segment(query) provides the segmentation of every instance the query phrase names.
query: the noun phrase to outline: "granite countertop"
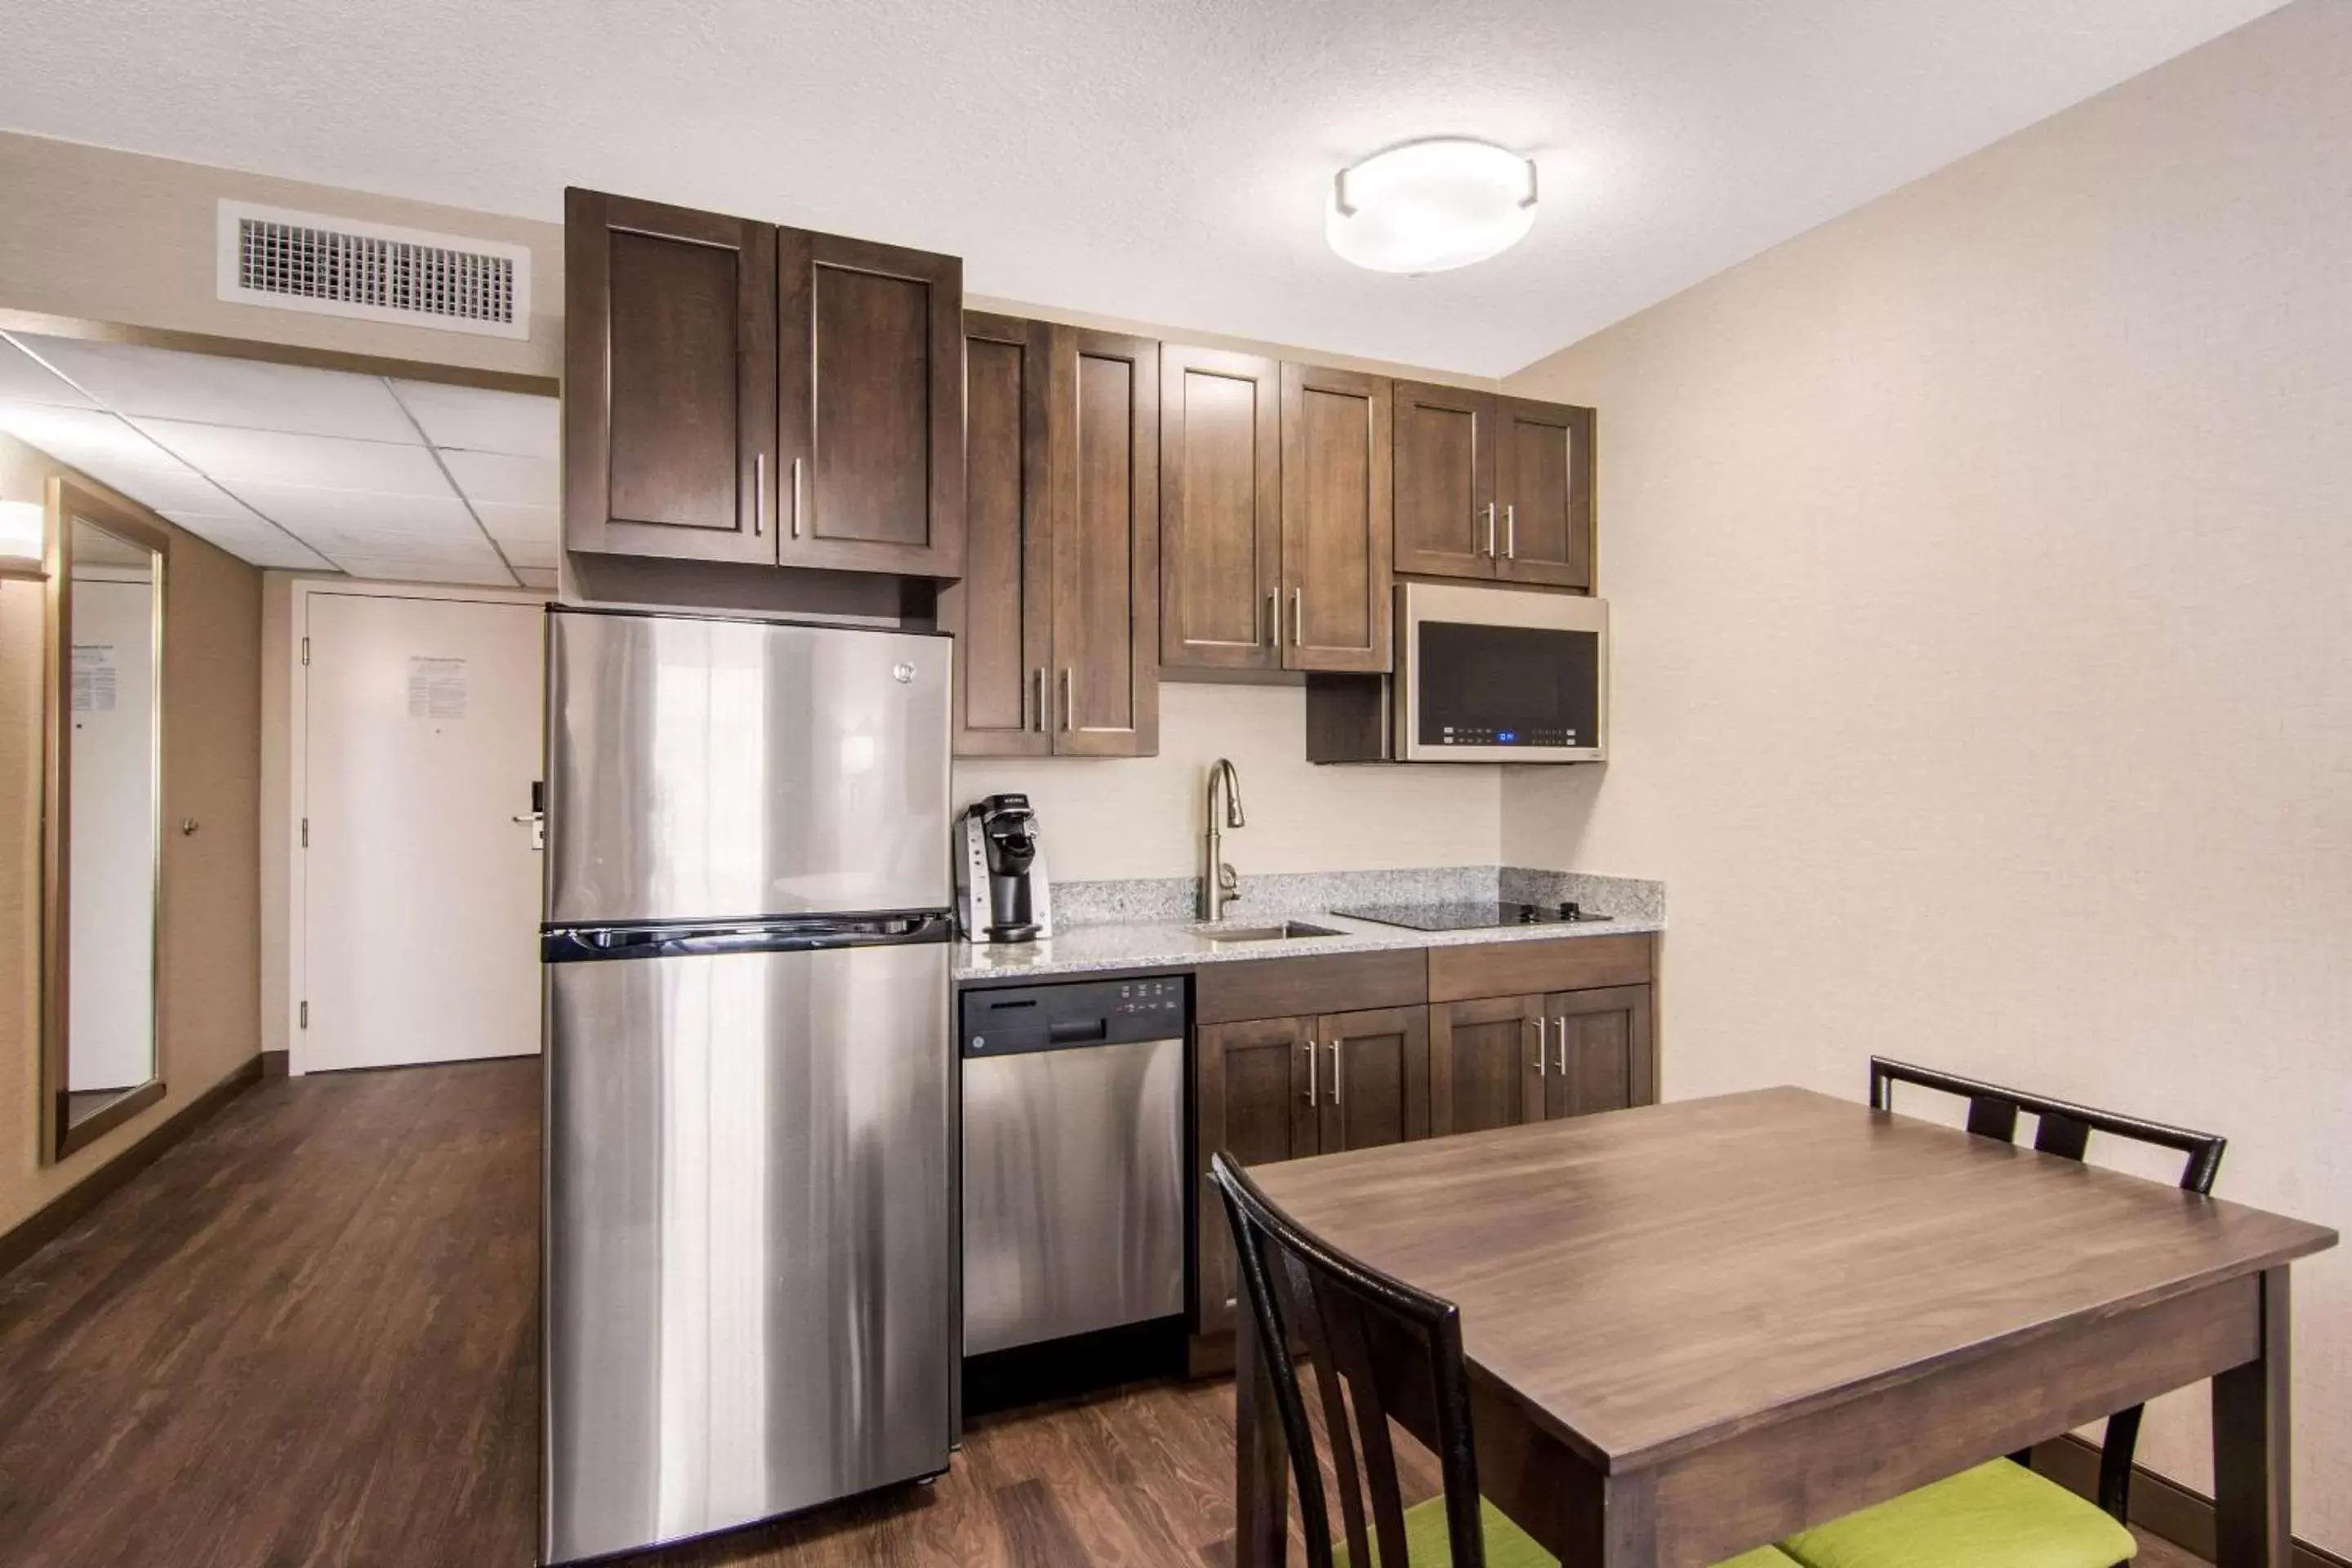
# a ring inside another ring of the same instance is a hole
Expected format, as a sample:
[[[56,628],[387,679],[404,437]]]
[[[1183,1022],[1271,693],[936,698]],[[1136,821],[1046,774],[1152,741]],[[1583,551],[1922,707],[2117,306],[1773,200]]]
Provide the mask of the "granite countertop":
[[[1337,935],[1220,943],[1204,935],[1198,921],[1181,917],[1192,882],[1090,883],[1055,889],[1057,935],[1040,942],[996,946],[958,943],[951,971],[956,981],[1027,978],[1129,970],[1189,969],[1211,963],[1333,953],[1653,932],[1664,929],[1663,890],[1658,885],[1621,879],[1523,873],[1483,868],[1432,872],[1342,873],[1260,879],[1259,893],[1229,910],[1226,925],[1244,929],[1297,920],[1326,928]],[[1456,898],[1496,898],[1549,904],[1568,897],[1617,918],[1447,931],[1425,931],[1334,915],[1328,904],[1424,903]]]

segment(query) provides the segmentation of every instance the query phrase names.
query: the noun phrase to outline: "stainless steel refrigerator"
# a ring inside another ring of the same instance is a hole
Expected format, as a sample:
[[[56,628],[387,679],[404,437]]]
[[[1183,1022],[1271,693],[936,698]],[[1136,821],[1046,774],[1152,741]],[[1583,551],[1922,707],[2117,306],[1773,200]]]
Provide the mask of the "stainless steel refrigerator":
[[[956,1342],[950,1025],[950,639],[919,634],[554,607],[549,616],[546,1037],[543,1559],[562,1563],[701,1535],[948,1468]]]

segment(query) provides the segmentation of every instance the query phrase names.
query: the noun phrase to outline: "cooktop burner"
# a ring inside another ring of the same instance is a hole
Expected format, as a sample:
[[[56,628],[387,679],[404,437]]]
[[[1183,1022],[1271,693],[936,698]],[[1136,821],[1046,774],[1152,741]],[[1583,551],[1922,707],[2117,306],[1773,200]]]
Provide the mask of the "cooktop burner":
[[[1335,910],[1337,915],[1415,930],[1436,931],[1557,923],[1588,922],[1610,919],[1606,915],[1584,910],[1574,901],[1553,905],[1484,900],[1416,904],[1385,904]]]

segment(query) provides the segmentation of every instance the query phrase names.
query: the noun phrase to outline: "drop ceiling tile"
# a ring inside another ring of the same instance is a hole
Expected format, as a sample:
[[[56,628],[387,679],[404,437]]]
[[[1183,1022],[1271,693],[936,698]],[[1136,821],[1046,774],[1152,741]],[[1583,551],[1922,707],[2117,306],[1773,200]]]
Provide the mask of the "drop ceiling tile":
[[[252,509],[290,531],[306,536],[323,529],[394,536],[421,534],[459,536],[479,542],[482,534],[463,501],[453,496],[416,496],[248,480],[229,480],[226,487]]]
[[[557,564],[558,548],[553,544],[531,541],[500,540],[499,550],[508,561],[518,567],[527,566],[551,569]]]
[[[257,481],[423,497],[450,497],[451,489],[429,449],[417,446],[140,417],[132,424],[191,465],[225,482]]]
[[[560,542],[560,509],[553,506],[523,505],[476,500],[473,508],[490,534],[501,542],[541,542],[553,549]]]
[[[253,565],[290,570],[333,570],[328,559],[250,513],[227,516],[183,511],[169,511],[163,513],[172,522]]]
[[[528,458],[499,454],[451,450],[441,454],[460,490],[476,503],[556,505],[559,500],[558,468],[552,458]]]
[[[412,562],[397,558],[347,556],[338,560],[342,569],[353,577],[389,581],[440,583],[492,586],[514,586],[512,577],[492,558],[485,567]]]
[[[557,459],[560,447],[560,402],[556,398],[401,379],[392,384],[394,392],[423,429],[428,440],[438,447]]]
[[[185,467],[111,413],[10,400],[0,403],[0,428],[56,458],[100,478],[93,464],[172,468],[185,470]]]
[[[557,571],[552,568],[539,569],[518,565],[515,569],[515,574],[525,587],[552,591],[557,587]]]
[[[37,353],[112,409],[127,416],[192,421],[261,430],[421,444],[416,431],[379,377],[136,345],[27,336]]]
[[[97,406],[92,401],[13,343],[0,340],[0,399],[87,408]]]
[[[160,513],[179,510],[218,513],[231,504],[217,487],[192,470],[173,468],[119,465],[105,472],[92,465],[76,464],[96,479]]]

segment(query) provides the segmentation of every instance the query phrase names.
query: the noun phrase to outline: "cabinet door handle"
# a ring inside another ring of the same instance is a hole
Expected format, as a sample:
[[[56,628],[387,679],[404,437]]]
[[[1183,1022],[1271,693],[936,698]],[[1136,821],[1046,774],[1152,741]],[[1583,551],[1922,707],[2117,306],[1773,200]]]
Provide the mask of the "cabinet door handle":
[[[766,511],[765,498],[765,474],[766,461],[765,453],[755,454],[754,493],[754,537],[763,536]]]
[[[1281,639],[1279,590],[1270,590],[1266,594],[1263,637],[1267,647],[1279,647]]]
[[[1318,1064],[1317,1042],[1310,1039],[1306,1045],[1306,1051],[1308,1058],[1309,1079],[1307,1092],[1307,1100],[1310,1107],[1317,1105],[1318,1100]]]
[[[803,460],[796,457],[792,463],[791,534],[793,539],[801,538],[803,531]]]
[[[1342,1097],[1342,1058],[1340,1042],[1335,1039],[1328,1047],[1332,1058],[1332,1072],[1333,1081],[1330,1100],[1335,1107],[1340,1105]]]
[[[1292,635],[1291,641],[1294,647],[1303,645],[1303,589],[1292,588]]]
[[[1505,557],[1515,560],[1516,549],[1515,505],[1507,504],[1504,508],[1505,533]]]
[[[1065,732],[1075,731],[1076,684],[1074,666],[1066,666],[1063,674],[1064,719],[1062,728]]]
[[[1557,1056],[1557,1071],[1564,1077],[1567,1071],[1566,1050],[1566,1019],[1564,1015],[1554,1020],[1557,1032],[1555,1046]]]
[[[1033,671],[1035,700],[1034,726],[1036,731],[1042,733],[1047,729],[1047,709],[1046,671],[1045,666],[1038,666]]]
[[[1538,1050],[1535,1065],[1540,1078],[1546,1076],[1548,1064],[1546,1020],[1539,1015],[1536,1020],[1538,1034]]]
[[[1496,503],[1488,502],[1484,509],[1486,530],[1486,539],[1485,554],[1491,559],[1496,555]]]

